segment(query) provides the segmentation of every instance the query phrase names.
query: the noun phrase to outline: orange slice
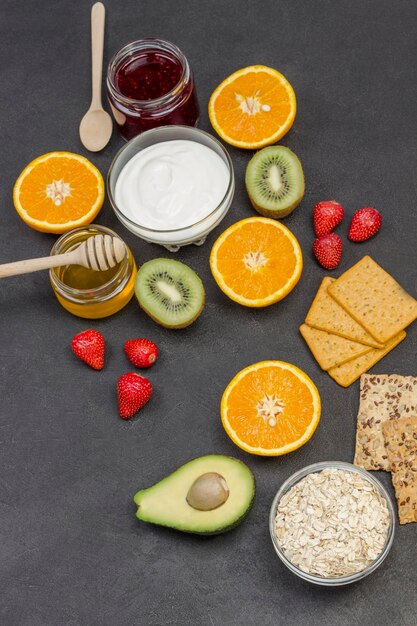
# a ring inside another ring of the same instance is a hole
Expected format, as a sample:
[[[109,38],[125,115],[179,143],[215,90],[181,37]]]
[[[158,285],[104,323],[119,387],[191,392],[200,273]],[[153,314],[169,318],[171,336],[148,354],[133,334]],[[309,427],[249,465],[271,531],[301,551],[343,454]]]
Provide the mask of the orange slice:
[[[312,436],[320,420],[321,404],[319,392],[310,378],[296,366],[282,361],[264,361],[252,365],[240,371],[227,386],[221,401],[221,417],[223,425],[228,435],[237,446],[249,453],[266,456],[278,456],[294,451],[306,443]]]
[[[239,221],[223,232],[213,245],[210,258],[211,271],[219,287],[228,297],[242,305],[250,307],[262,307],[270,305],[284,298],[296,285],[301,275],[303,263],[301,249],[297,240],[290,230],[279,222],[268,218],[254,217]]]
[[[296,112],[296,99],[294,91],[291,85],[285,77],[275,69],[261,65],[254,65],[236,71],[222,82],[215,90],[211,96],[208,109],[211,124],[218,134],[228,143],[241,148],[256,149],[275,143],[289,131],[293,124]]]
[[[77,154],[66,152],[51,152],[38,157],[26,166],[16,181],[13,192],[13,199],[16,210],[25,223],[32,228],[39,231],[60,234],[77,227],[91,223],[98,213],[102,206],[105,194],[104,180],[98,169],[86,158]]]

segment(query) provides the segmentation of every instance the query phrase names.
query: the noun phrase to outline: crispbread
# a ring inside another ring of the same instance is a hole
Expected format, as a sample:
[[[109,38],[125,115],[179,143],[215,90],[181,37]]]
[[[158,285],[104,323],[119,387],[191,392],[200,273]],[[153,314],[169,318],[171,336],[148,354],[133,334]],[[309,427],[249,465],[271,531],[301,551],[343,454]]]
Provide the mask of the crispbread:
[[[405,338],[406,334],[403,330],[388,342],[384,348],[380,349],[376,349],[372,348],[368,353],[351,360],[342,365],[328,369],[328,373],[340,386],[347,387],[351,384],[365,372],[379,361]]]
[[[299,330],[321,368],[327,370],[332,367],[342,364],[371,350],[371,347],[357,342],[351,341],[337,335],[313,328],[306,324],[302,324]]]
[[[417,521],[417,416],[412,416],[388,421],[383,424],[383,431],[387,453],[391,468],[392,478],[392,482],[394,487],[398,505],[398,513],[400,524],[404,524]]]
[[[335,334],[352,341],[354,341],[378,348],[384,347],[379,343],[356,321],[331,297],[327,290],[328,288],[336,279],[329,277],[323,279],[305,320],[305,323],[314,328]]]
[[[417,413],[417,378],[412,376],[388,375],[381,374],[375,375],[365,374],[360,377],[360,399],[357,420],[356,445],[354,463],[368,470],[384,470],[389,471],[390,466],[385,447],[382,425],[386,420],[394,420]]]
[[[343,274],[328,287],[328,292],[341,306],[379,342],[385,343],[394,337],[417,318],[417,301],[400,286],[391,275],[384,270],[370,256],[366,256]]]

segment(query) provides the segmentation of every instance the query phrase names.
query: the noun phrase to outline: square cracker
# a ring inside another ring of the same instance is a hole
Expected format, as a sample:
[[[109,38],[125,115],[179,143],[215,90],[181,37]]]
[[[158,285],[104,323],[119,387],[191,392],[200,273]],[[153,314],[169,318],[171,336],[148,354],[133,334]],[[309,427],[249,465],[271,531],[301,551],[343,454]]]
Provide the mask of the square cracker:
[[[400,286],[393,277],[368,256],[365,256],[328,287],[328,292],[341,306],[379,342],[384,343],[395,336],[417,318],[417,301]]]
[[[306,324],[317,329],[335,334],[350,340],[379,348],[384,346],[379,343],[356,321],[331,297],[327,290],[330,285],[335,282],[336,279],[329,277],[324,277],[305,320]]]
[[[396,420],[388,421],[383,424],[383,430],[388,458],[390,463],[392,475],[392,482],[394,487],[398,505],[398,513],[400,524],[404,524],[417,521],[417,416],[410,416]]]
[[[417,378],[412,376],[388,375],[381,374],[375,375],[365,374],[361,376],[359,408],[357,419],[356,444],[354,463],[368,470],[382,470],[389,471],[390,467],[389,461],[386,451],[382,427],[384,422],[397,419],[415,414],[417,415]]]
[[[371,350],[371,347],[357,342],[351,341],[337,335],[313,328],[306,324],[302,324],[299,329],[301,334],[305,340],[318,363],[323,370],[327,370],[335,366],[340,365]]]
[[[405,338],[406,334],[403,330],[388,342],[384,348],[380,349],[373,348],[365,354],[349,361],[339,366],[328,369],[328,373],[340,386],[347,387],[359,378],[364,373],[379,361]]]

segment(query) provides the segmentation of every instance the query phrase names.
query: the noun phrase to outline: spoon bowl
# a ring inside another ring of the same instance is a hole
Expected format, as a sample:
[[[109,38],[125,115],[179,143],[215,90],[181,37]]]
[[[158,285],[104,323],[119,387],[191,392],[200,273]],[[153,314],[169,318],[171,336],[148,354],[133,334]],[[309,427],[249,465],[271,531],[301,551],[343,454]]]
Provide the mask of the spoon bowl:
[[[103,108],[93,109],[90,108],[82,118],[79,129],[80,138],[83,144],[89,151],[96,152],[102,150],[107,144],[111,138],[113,127],[113,122],[111,116]]]

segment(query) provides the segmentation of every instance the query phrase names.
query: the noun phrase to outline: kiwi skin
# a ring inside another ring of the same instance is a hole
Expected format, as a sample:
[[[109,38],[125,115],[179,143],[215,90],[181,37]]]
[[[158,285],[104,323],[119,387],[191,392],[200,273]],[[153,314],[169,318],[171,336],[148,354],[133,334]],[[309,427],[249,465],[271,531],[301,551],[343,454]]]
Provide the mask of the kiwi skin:
[[[276,219],[280,219],[286,217],[291,214],[294,210],[300,203],[304,197],[305,189],[305,183],[304,174],[301,167],[302,182],[301,180],[301,192],[298,198],[284,209],[271,210],[263,206],[259,205],[251,192],[249,183],[248,185],[247,174],[245,177],[246,188],[249,198],[254,209],[261,215],[268,218]],[[248,167],[246,173],[246,175],[248,171]],[[290,150],[287,148],[288,152]]]
[[[286,217],[291,214],[294,210],[300,203],[304,196],[305,186],[303,183],[303,190],[302,194],[299,199],[283,210],[275,211],[267,209],[258,205],[252,197],[248,189],[248,194],[253,207],[259,214],[265,217],[276,219],[280,219]]]
[[[183,329],[191,325],[200,315],[204,308],[205,302],[205,294],[204,292],[202,304],[199,310],[192,319],[183,324],[173,325],[164,324],[158,319],[154,316],[150,310],[145,307],[139,302],[138,303],[140,307],[154,322],[166,328],[176,330]]]

